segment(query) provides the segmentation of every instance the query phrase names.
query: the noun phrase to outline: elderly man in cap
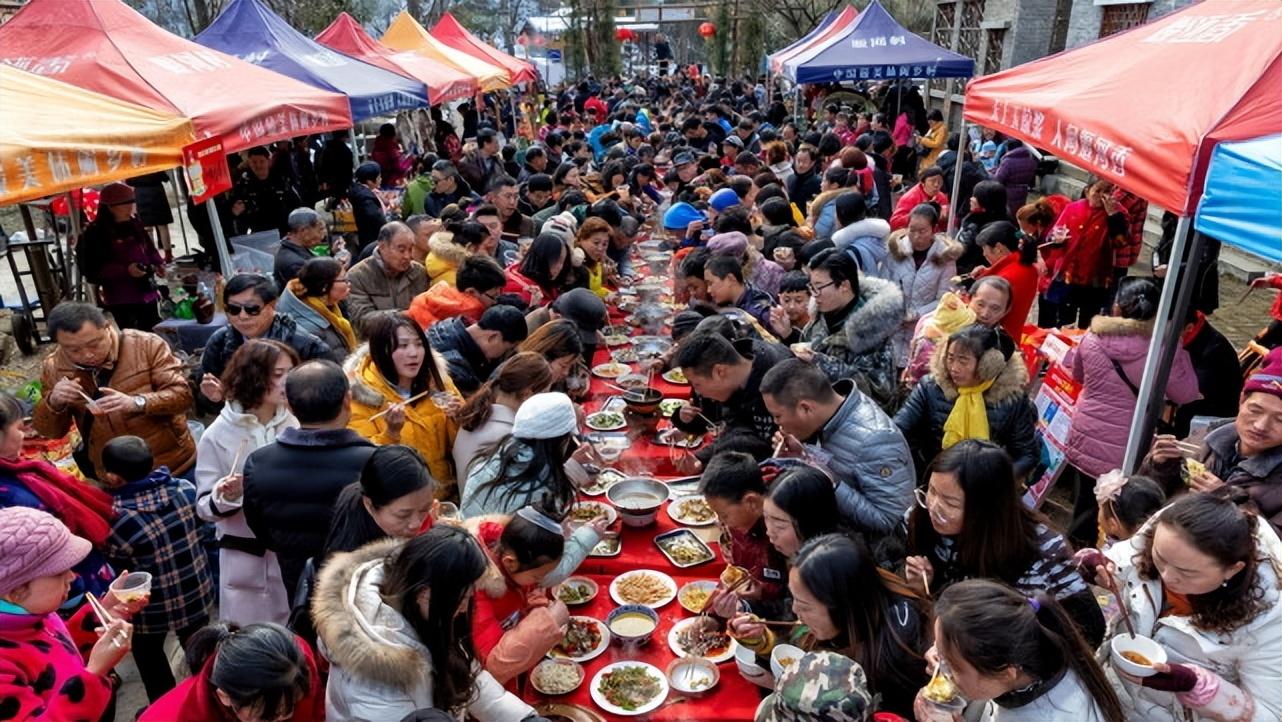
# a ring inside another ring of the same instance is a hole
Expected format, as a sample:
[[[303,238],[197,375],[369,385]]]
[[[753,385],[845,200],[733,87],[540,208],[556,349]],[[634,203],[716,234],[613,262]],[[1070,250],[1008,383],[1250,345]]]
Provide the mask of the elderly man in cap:
[[[78,266],[86,279],[98,285],[104,306],[111,314],[120,328],[133,328],[150,331],[160,320],[156,305],[161,295],[153,286],[152,279],[163,266],[163,258],[135,212],[135,191],[131,186],[117,182],[105,186],[100,195],[100,213],[84,231],[76,249]]]
[[[552,304],[529,313],[526,317],[528,327],[531,334],[541,326],[551,321],[563,318],[572,321],[579,330],[584,349],[584,361],[590,364],[597,345],[600,330],[608,324],[608,316],[604,301],[588,288],[575,288],[560,295]]]
[[[377,236],[378,245],[371,256],[357,264],[347,273],[351,290],[348,300],[348,317],[359,333],[363,334],[363,323],[371,314],[382,311],[407,309],[417,295],[427,290],[428,280],[424,267],[413,259],[415,252],[415,234],[405,223],[394,221],[384,225]]]

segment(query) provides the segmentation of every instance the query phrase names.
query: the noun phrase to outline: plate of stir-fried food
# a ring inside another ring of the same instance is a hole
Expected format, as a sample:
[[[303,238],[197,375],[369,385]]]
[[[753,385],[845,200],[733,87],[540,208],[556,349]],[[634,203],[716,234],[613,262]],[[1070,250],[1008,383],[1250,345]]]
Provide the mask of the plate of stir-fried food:
[[[638,604],[656,609],[669,603],[676,597],[677,586],[671,577],[660,572],[649,570],[634,570],[617,576],[610,585],[610,596],[617,604]]]
[[[721,628],[721,623],[715,618],[708,616],[699,616],[681,620],[670,629],[668,637],[669,646],[676,655],[702,657],[714,663],[726,662],[734,656],[737,646],[736,642]]]
[[[593,701],[607,712],[623,716],[637,716],[650,712],[662,704],[670,690],[666,677],[658,668],[646,663],[630,661],[620,661],[602,668],[593,678],[590,689]]]
[[[591,617],[581,616],[571,616],[567,624],[565,635],[546,655],[552,658],[567,659],[578,662],[590,660],[602,654],[609,645],[610,634],[605,624],[601,621]]]
[[[708,526],[717,522],[715,513],[708,504],[705,496],[696,494],[675,498],[669,503],[668,512],[673,521],[686,526]]]

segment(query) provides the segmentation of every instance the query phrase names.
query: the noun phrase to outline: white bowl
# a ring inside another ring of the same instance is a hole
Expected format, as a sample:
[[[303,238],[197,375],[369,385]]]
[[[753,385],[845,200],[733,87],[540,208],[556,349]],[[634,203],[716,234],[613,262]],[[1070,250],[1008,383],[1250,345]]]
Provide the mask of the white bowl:
[[[768,672],[756,662],[756,653],[745,646],[740,645],[735,653],[735,660],[741,674],[745,677],[751,679],[758,679],[766,676]]]
[[[581,665],[568,659],[546,659],[539,663],[530,674],[530,681],[535,690],[542,694],[552,696],[568,694],[581,686],[586,675]],[[557,691],[548,690],[540,686],[538,680],[541,668],[557,666],[575,670],[578,676],[578,682],[568,689]]]
[[[1114,637],[1110,643],[1111,657],[1115,665],[1119,670],[1136,677],[1147,677],[1156,674],[1157,670],[1152,666],[1138,664],[1123,656],[1121,652],[1131,652],[1139,654],[1154,663],[1166,663],[1167,655],[1164,648],[1151,639],[1141,636],[1133,636],[1124,632]]]
[[[717,665],[703,658],[678,658],[669,664],[666,671],[669,682],[672,688],[679,692],[689,694],[700,694],[708,692],[717,686],[720,675]],[[698,682],[706,680],[706,685]]]
[[[781,661],[787,659],[793,660],[794,666],[804,656],[805,652],[798,647],[788,644],[778,644],[772,650],[770,660],[771,671],[776,679],[780,679],[786,668]]]

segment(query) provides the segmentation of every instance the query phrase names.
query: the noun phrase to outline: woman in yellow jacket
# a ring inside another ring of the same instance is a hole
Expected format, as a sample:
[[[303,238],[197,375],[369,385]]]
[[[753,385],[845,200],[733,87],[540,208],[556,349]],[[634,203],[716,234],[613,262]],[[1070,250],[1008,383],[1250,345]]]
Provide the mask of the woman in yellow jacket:
[[[446,366],[432,351],[423,332],[413,320],[401,312],[387,312],[366,322],[369,340],[346,360],[345,369],[351,381],[352,402],[349,428],[377,444],[406,444],[421,452],[438,486],[438,498],[455,497],[456,479],[451,452],[458,428],[450,414],[461,404],[461,397],[448,374]]]
[[[926,154],[919,160],[918,169],[919,173],[936,164],[938,158],[946,146],[948,135],[948,130],[941,111],[933,109],[927,114],[928,129],[925,135],[918,136],[918,144],[926,150]]]

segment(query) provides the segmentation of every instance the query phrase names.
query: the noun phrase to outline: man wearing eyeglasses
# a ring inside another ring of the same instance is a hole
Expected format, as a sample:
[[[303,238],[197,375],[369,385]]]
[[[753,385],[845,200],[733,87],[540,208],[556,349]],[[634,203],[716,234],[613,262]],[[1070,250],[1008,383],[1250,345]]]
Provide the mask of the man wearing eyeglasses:
[[[462,207],[467,207],[476,196],[471,188],[460,175],[456,166],[448,160],[439,160],[431,167],[432,191],[428,193],[424,201],[424,213],[439,218],[447,205],[456,204]]]
[[[223,298],[228,324],[214,332],[204,349],[201,360],[201,394],[214,403],[223,401],[223,391],[220,379],[225,368],[234,353],[248,339],[263,338],[282,342],[294,348],[302,360],[332,358],[332,351],[326,343],[306,330],[299,328],[292,317],[276,313],[277,289],[272,278],[256,274],[242,273],[232,277],[224,287]]]

